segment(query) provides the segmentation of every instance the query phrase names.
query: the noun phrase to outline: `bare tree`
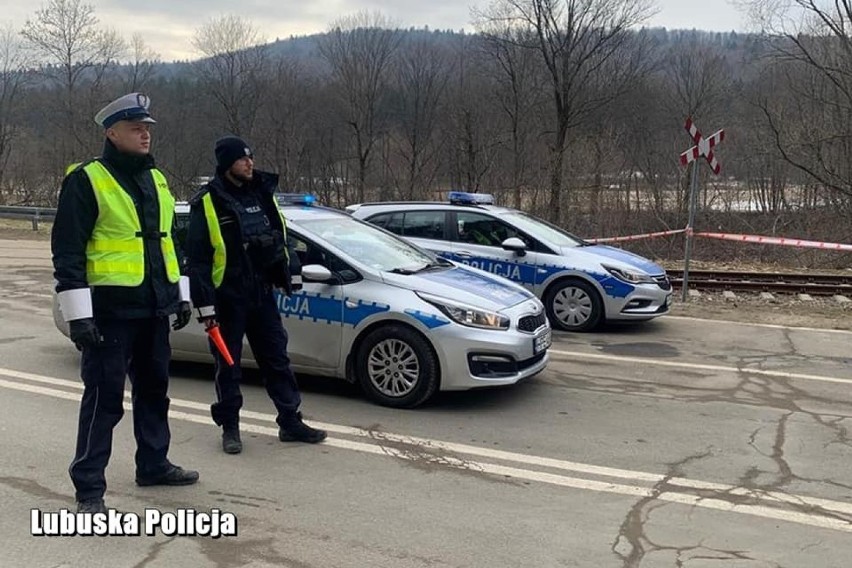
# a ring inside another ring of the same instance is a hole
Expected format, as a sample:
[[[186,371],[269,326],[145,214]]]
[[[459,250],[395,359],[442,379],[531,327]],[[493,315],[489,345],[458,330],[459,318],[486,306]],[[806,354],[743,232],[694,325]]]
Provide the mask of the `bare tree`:
[[[814,0],[753,0],[740,2],[749,8],[754,18],[771,36],[776,64],[785,80],[784,91],[789,97],[785,101],[771,93],[760,93],[756,102],[770,128],[776,147],[783,159],[827,188],[847,198],[852,197],[852,0],[835,0],[831,2],[818,2]]]
[[[219,103],[225,115],[225,126],[229,132],[239,136],[250,136],[254,127],[257,111],[261,104],[264,94],[264,81],[268,60],[268,47],[257,29],[249,20],[236,16],[226,15],[204,24],[197,30],[193,39],[193,45],[202,57],[196,64],[195,68],[200,79]]]
[[[682,41],[671,47],[662,62],[664,74],[668,82],[672,87],[668,103],[669,110],[679,116],[712,116],[718,112],[719,106],[724,100],[731,87],[731,74],[729,66],[717,46],[709,44],[696,34],[691,34]]]
[[[502,22],[506,29],[519,30],[521,38],[530,37],[520,45],[537,51],[548,71],[552,100],[552,117],[549,213],[552,219],[559,222],[562,216],[561,201],[564,156],[569,132],[578,126],[591,114],[621,94],[635,77],[644,72],[647,63],[631,29],[645,20],[651,13],[651,0],[494,0],[489,11],[479,17],[480,22]],[[505,41],[517,41],[517,37],[508,36]]]
[[[91,72],[84,83],[86,100],[84,101],[78,99],[78,105],[90,110],[89,117],[95,109],[99,108],[107,101],[114,99],[116,94],[114,89],[118,86],[113,73],[118,66],[120,60],[126,53],[127,43],[115,29],[105,27],[101,32],[101,39],[103,48],[104,58],[94,63],[92,67]],[[93,131],[85,129],[87,133]]]
[[[319,39],[319,52],[331,68],[332,77],[338,92],[345,123],[351,128],[358,167],[357,197],[360,202],[365,200],[367,174],[371,164],[375,145],[382,133],[380,99],[384,95],[393,56],[401,40],[401,34],[382,14],[362,12],[354,16],[343,18],[332,25],[330,31]]]
[[[407,200],[426,197],[426,191],[437,175],[437,158],[442,146],[436,138],[439,110],[451,72],[450,58],[443,45],[438,45],[426,38],[419,36],[403,44],[397,63],[394,67],[394,81],[397,93],[396,134],[393,138],[393,151],[400,159],[403,165],[401,175],[395,175],[395,184],[400,195]]]
[[[208,119],[218,103],[210,97],[199,97],[197,81],[191,71],[176,76],[165,82],[155,82],[149,90],[152,97],[152,109],[157,120],[153,149],[159,168],[165,172],[172,191],[180,198],[188,198],[194,194],[212,172],[214,164],[213,141],[222,131]]]
[[[544,99],[543,95],[546,90],[546,76],[535,51],[524,46],[530,44],[532,38],[524,36],[530,31],[508,26],[505,19],[493,19],[485,23],[481,31],[485,40],[484,47],[494,61],[494,68],[497,84],[495,91],[496,105],[508,118],[511,157],[510,188],[512,192],[514,208],[522,208],[522,189],[525,184],[526,173],[528,166],[530,140],[533,134],[533,129],[537,127],[536,114]]]
[[[308,77],[307,73],[299,62],[289,58],[281,58],[271,71],[269,89],[270,96],[261,110],[261,119],[257,128],[258,140],[257,145],[274,165],[281,178],[279,185],[287,191],[296,191],[311,185],[304,181],[302,167],[312,129],[317,127],[315,113],[317,92],[316,81]]]
[[[680,167],[676,160],[684,139],[682,124],[679,120],[673,119],[670,109],[663,105],[649,105],[646,101],[663,100],[670,96],[670,84],[659,75],[647,77],[635,85],[631,96],[625,97],[623,124],[626,128],[625,149],[631,160],[631,167],[639,173],[645,189],[649,194],[648,199],[650,208],[660,222],[668,206],[667,195],[671,187],[680,176]]]
[[[18,37],[11,24],[7,24],[0,29],[0,191],[2,191],[6,177],[10,157],[14,142],[20,131],[19,117],[21,99],[28,79],[27,72],[28,61],[20,43]]]
[[[137,32],[133,34],[129,47],[130,57],[125,73],[124,84],[124,90],[128,92],[135,92],[143,89],[154,75],[156,67],[160,64],[161,60],[160,55],[145,43],[143,34]]]
[[[662,62],[662,70],[667,83],[670,87],[666,106],[670,116],[675,117],[676,124],[671,126],[679,127],[683,119],[688,116],[709,127],[707,119],[711,119],[709,123],[718,122],[720,110],[732,87],[732,75],[725,59],[717,46],[709,44],[699,34],[689,33],[670,48]],[[686,210],[689,206],[688,174],[684,179],[678,199],[679,209]],[[702,168],[702,161],[694,161],[689,168]],[[685,143],[689,140],[683,134],[678,138]]]
[[[451,144],[447,148],[447,161],[451,166],[450,178],[452,186],[468,191],[477,192],[484,188],[486,178],[499,157],[499,150],[501,146],[499,120],[489,104],[493,99],[491,92],[493,84],[484,64],[486,56],[477,44],[480,39],[461,35],[456,42],[454,76],[448,87],[447,121],[442,125]]]
[[[84,4],[79,0],[48,0],[47,4],[36,12],[34,18],[27,20],[21,33],[42,63],[42,72],[56,81],[62,86],[64,94],[61,111],[66,125],[66,135],[78,145],[90,146],[93,140],[85,134],[92,129],[79,129],[80,125],[89,122],[93,113],[92,93],[97,92],[107,69],[114,64],[124,49],[124,43],[114,31],[100,28],[92,5]],[[79,89],[83,81],[89,81],[88,105],[80,104]],[[70,148],[63,153],[70,156]]]
[[[729,142],[733,145],[729,152],[738,156],[744,167],[743,177],[748,193],[745,197],[761,211],[778,216],[789,208],[788,198],[786,194],[787,184],[791,177],[791,166],[779,157],[777,150],[766,142],[773,140],[773,135],[762,113],[753,111],[744,116],[739,131],[739,136]],[[763,91],[769,83],[761,82],[759,86],[753,86],[755,90]],[[759,93],[748,94],[757,100],[761,97]]]

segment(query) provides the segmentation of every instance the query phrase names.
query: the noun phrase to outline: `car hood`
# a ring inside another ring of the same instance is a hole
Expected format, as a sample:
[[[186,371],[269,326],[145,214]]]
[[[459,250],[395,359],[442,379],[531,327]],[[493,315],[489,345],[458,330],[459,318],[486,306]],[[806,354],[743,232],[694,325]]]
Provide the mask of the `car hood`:
[[[625,250],[605,245],[593,245],[581,247],[569,247],[563,248],[562,252],[564,255],[571,256],[579,254],[600,257],[604,257],[635,269],[638,269],[650,275],[655,276],[661,275],[665,273],[664,269],[655,263],[645,258]],[[605,259],[597,258],[598,262],[605,262]]]
[[[456,266],[450,269],[431,271],[409,275],[405,275],[383,272],[382,279],[389,284],[442,297],[476,307],[496,311],[510,307],[535,297],[532,293],[503,279],[478,270],[460,266]]]

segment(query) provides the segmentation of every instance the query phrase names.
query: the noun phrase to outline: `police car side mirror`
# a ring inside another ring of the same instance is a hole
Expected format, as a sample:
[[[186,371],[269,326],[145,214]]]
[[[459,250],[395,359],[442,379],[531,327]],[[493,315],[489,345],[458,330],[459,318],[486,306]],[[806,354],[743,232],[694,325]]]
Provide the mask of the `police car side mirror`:
[[[506,250],[515,252],[519,256],[524,256],[526,253],[526,245],[520,238],[516,237],[511,237],[504,240],[501,244],[502,248]]]
[[[306,282],[313,282],[326,283],[334,281],[336,282],[336,279],[328,268],[318,264],[308,264],[310,265],[303,266],[301,270],[302,279]]]

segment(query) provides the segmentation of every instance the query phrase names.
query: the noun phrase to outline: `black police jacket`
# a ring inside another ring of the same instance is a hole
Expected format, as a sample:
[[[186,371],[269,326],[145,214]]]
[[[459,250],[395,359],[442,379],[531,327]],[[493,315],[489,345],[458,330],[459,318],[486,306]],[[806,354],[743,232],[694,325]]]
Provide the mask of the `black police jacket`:
[[[278,286],[289,294],[292,276],[302,273],[299,259],[290,242],[284,243],[283,238],[285,232],[274,196],[280,177],[276,174],[255,170],[252,181],[242,187],[235,187],[219,173],[190,199],[191,213],[185,244],[192,301],[196,308],[216,306],[223,302],[249,307],[258,305],[265,294],[270,293],[273,286]],[[249,241],[258,235],[246,228],[240,211],[242,194],[252,191],[269,224],[264,236],[279,245],[269,247],[265,261],[252,252],[257,248]],[[202,199],[208,193],[211,197],[225,245],[226,257],[224,276],[218,289],[213,286],[213,248]],[[284,246],[290,251],[285,253]]]
[[[95,226],[98,215],[98,204],[87,174],[79,167],[64,178],[51,237],[56,292],[89,287],[86,274],[86,247]],[[163,316],[176,313],[179,302],[179,288],[177,284],[169,282],[159,239],[144,239],[145,273],[142,284],[134,287],[116,286],[91,286],[94,317],[99,318],[132,319]],[[107,139],[100,160],[128,194],[135,205],[143,233],[149,230],[157,231],[159,226],[159,201],[150,170],[156,166],[151,155],[139,156],[122,153]]]

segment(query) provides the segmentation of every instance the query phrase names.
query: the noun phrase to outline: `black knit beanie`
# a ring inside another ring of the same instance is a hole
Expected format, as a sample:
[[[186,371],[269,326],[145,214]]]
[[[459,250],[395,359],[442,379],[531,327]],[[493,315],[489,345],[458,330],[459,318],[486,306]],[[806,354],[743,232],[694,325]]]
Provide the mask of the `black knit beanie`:
[[[218,139],[215,145],[215,155],[217,163],[217,172],[223,173],[229,169],[238,160],[247,156],[253,156],[251,149],[245,141],[238,137],[234,136],[229,136]]]

